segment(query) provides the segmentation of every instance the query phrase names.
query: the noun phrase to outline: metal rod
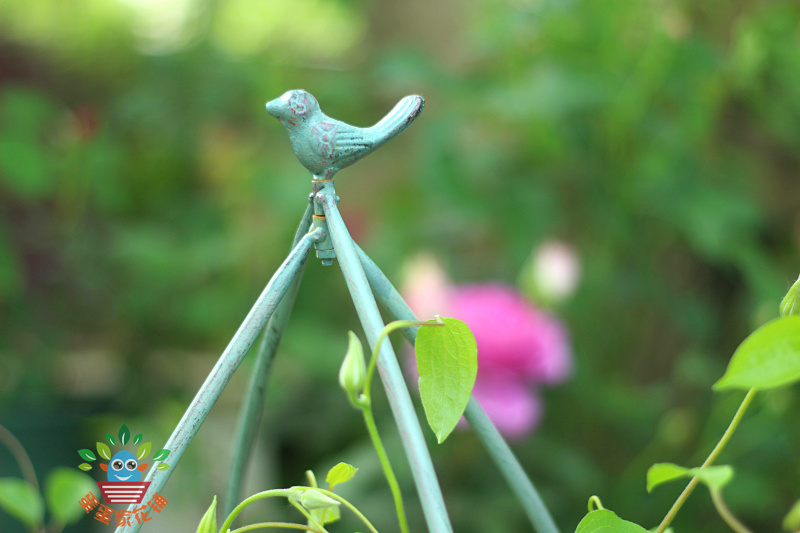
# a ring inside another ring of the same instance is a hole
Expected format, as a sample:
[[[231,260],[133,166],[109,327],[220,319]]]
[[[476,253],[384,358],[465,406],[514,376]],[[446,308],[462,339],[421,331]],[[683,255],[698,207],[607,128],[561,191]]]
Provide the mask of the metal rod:
[[[443,497],[427,446],[399,365],[390,342],[383,342],[380,347],[377,364],[411,469],[427,524],[430,533],[451,533],[452,529],[444,502]],[[322,205],[338,260],[369,343],[373,348],[384,325],[357,253],[355,245],[346,228],[336,206],[336,196],[332,181],[328,181],[319,188],[316,198]]]
[[[540,533],[558,533],[558,528],[535,487],[510,448],[474,397],[471,397],[465,411],[465,417],[473,430],[482,442],[503,476],[518,499],[535,530]],[[377,299],[394,320],[418,320],[413,312],[378,266],[355,244],[359,258],[368,281]],[[414,344],[419,327],[409,327],[401,330],[409,341]]]
[[[228,516],[238,503],[245,480],[247,467],[250,461],[252,450],[256,440],[263,411],[268,379],[274,358],[289,320],[305,268],[301,268],[266,326],[255,362],[247,395],[241,410],[234,444],[235,448],[226,495],[224,512],[222,516]],[[292,250],[296,247],[302,238],[309,230],[313,213],[313,206],[309,202],[292,244]]]
[[[169,462],[170,468],[162,471],[152,468],[146,480],[151,483],[142,501],[149,501],[155,493],[161,491],[182,457],[184,453],[250,347],[273,313],[294,279],[302,268],[314,241],[321,237],[322,231],[315,231],[304,236],[275,273],[243,322],[192,401],[164,447],[170,451]],[[137,533],[143,524],[132,522],[131,527],[119,526],[115,533]],[[130,505],[128,510],[133,511],[137,505]]]

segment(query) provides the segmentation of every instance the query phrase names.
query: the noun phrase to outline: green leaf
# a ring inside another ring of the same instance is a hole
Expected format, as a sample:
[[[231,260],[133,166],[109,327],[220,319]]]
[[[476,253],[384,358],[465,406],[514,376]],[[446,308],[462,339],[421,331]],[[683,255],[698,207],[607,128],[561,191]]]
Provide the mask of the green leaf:
[[[108,434],[106,434],[106,439],[109,445],[113,446],[116,445],[115,439],[114,439],[112,435]]]
[[[170,454],[170,450],[166,449],[161,449],[157,451],[156,451],[153,457],[153,461],[157,461],[166,459],[169,455]]]
[[[330,469],[326,477],[326,481],[329,485],[329,490],[332,491],[335,485],[349,481],[355,474],[358,469],[352,465],[342,462],[341,462]]]
[[[50,472],[45,482],[45,497],[48,509],[54,519],[61,524],[68,525],[76,522],[85,514],[85,510],[75,503],[98,487],[90,476],[66,467],[59,467]]]
[[[126,445],[130,437],[130,431],[128,427],[124,424],[123,424],[120,429],[118,434],[119,440],[121,445]]]
[[[140,461],[148,455],[149,455],[151,448],[151,442],[148,442],[143,444],[138,448],[137,455],[137,460]]]
[[[166,470],[170,468],[170,465],[169,465],[165,463],[161,463],[156,466],[157,470]]]
[[[658,485],[677,479],[682,478],[687,475],[688,469],[672,463],[658,463],[651,466],[647,471],[646,478],[647,492],[650,493]]]
[[[88,449],[80,449],[82,450],[78,450],[78,452],[81,458],[88,461],[92,461],[96,460],[96,457],[92,451]]]
[[[141,432],[134,437],[133,442],[134,445],[138,445],[142,440],[143,439],[143,435]]]
[[[700,468],[693,468],[688,471],[691,477],[697,476],[701,482],[705,484],[711,490],[720,490],[732,480],[734,476],[734,468],[728,465],[721,465],[717,466],[711,466]]]
[[[216,533],[218,529],[217,524],[216,510],[217,502],[216,496],[215,495],[212,503],[202,518],[200,523],[195,533]]]
[[[106,444],[101,442],[97,442],[96,445],[98,453],[101,457],[107,460],[111,460],[111,453],[110,449]]]
[[[88,471],[92,469],[92,466],[89,464],[87,463],[83,463],[79,465],[78,468],[85,471]]]
[[[797,500],[792,507],[785,517],[782,524],[784,530],[791,532],[795,532],[800,530],[800,500]]]
[[[768,389],[787,385],[800,380],[800,316],[793,315],[771,321],[759,328],[744,340],[736,350],[723,377],[713,385],[713,390],[722,390],[739,388],[744,389],[756,388],[761,389]]]
[[[317,520],[317,522],[323,525],[331,523],[338,521],[341,517],[340,507],[335,506],[322,509],[317,509],[310,511],[311,515]]]
[[[731,481],[734,475],[734,469],[727,465],[687,468],[670,463],[658,463],[651,466],[647,473],[647,491],[650,492],[657,486],[676,479],[698,477],[700,482],[704,483],[711,491],[720,490]]]
[[[622,519],[610,510],[603,509],[590,512],[583,518],[576,528],[575,533],[647,533],[647,530],[636,524]]]
[[[437,437],[438,442],[442,443],[454,428],[462,415],[470,397],[477,373],[477,346],[473,335],[465,323],[453,318],[443,318],[444,326],[426,326],[419,329],[415,345],[420,393],[427,420]]]
[[[0,478],[0,508],[20,521],[28,527],[32,529],[42,523],[44,515],[44,503],[40,494],[29,482],[18,478]],[[78,506],[79,510],[83,510]]]

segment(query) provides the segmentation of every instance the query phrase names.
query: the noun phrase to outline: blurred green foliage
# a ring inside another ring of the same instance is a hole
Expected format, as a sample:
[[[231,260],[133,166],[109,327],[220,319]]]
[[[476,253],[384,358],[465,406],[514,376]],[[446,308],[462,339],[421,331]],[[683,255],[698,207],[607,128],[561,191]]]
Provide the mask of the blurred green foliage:
[[[606,505],[636,523],[657,524],[680,489],[645,495],[645,471],[653,461],[697,465],[724,428],[741,398],[709,391],[738,343],[756,326],[773,317],[800,264],[800,54],[800,8],[794,1],[562,0],[355,2],[351,0],[254,1],[31,0],[0,3],[0,418],[29,448],[41,472],[78,460],[68,453],[123,421],[163,440],[288,248],[311,187],[279,124],[266,115],[262,104],[292,88],[307,88],[329,115],[361,125],[375,122],[405,93],[426,96],[426,111],[407,134],[337,177],[342,213],[358,242],[395,281],[411,253],[436,249],[457,281],[514,280],[534,246],[552,236],[572,243],[580,253],[584,275],[579,292],[559,310],[572,334],[578,371],[570,384],[544,393],[547,415],[537,435],[514,446],[566,532],[575,529],[590,494],[601,494]],[[362,427],[335,383],[347,329],[359,329],[339,272],[310,263],[270,387],[257,488],[298,483],[305,468],[326,469],[342,459],[362,469],[346,496],[391,531],[391,503]],[[729,504],[753,530],[775,530],[797,496],[799,429],[791,422],[800,402],[794,388],[763,394],[722,459],[741,466],[726,493]],[[526,530],[524,517],[473,437],[462,433],[433,451],[457,531]],[[230,431],[250,364],[247,360],[169,485],[170,508],[197,519],[224,486]],[[676,530],[726,531],[708,501],[696,496],[675,521]],[[0,449],[0,476],[18,473]],[[413,489],[406,466],[397,472],[409,495]],[[411,528],[420,529],[420,509],[411,504]],[[377,416],[389,424],[389,413],[379,400]]]

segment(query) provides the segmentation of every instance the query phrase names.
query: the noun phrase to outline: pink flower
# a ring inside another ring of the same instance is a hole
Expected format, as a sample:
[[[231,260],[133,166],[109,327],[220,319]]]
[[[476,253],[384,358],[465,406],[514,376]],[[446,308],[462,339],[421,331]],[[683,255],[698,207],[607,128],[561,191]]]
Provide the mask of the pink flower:
[[[536,385],[553,385],[566,379],[573,366],[566,329],[556,318],[530,304],[514,288],[498,283],[453,286],[435,260],[429,256],[420,256],[409,265],[403,293],[409,305],[421,319],[432,318],[434,314],[457,318],[467,323],[476,338],[478,350],[478,373],[473,394],[500,431],[509,438],[520,438],[530,433],[536,426],[541,416],[542,406],[536,391]]]

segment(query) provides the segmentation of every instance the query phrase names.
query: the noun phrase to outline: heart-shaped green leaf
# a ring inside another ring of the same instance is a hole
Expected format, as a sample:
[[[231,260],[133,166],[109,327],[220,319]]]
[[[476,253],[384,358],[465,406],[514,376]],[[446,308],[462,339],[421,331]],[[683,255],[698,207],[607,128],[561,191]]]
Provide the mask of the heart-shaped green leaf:
[[[24,480],[17,478],[0,478],[0,508],[20,521],[31,529],[42,523],[44,515],[44,503],[40,494],[31,484]]]
[[[672,463],[658,463],[653,465],[648,469],[647,476],[647,491],[650,492],[657,486],[676,479],[698,477],[699,481],[703,483],[711,490],[720,490],[731,481],[734,475],[734,470],[731,466],[725,465],[690,468],[686,468]]]
[[[358,469],[352,465],[342,462],[341,462],[330,469],[326,477],[326,481],[329,485],[329,490],[332,491],[335,485],[349,481],[355,474]]]
[[[775,319],[760,327],[744,340],[735,352],[723,377],[712,386],[715,390],[756,388],[767,389],[783,386],[800,380],[800,315],[791,315],[783,318]]]
[[[443,318],[444,326],[424,326],[419,329],[415,346],[421,398],[428,422],[436,435],[439,443],[443,442],[454,428],[464,411],[471,394],[477,373],[477,346],[473,335],[465,323],[453,318]]]
[[[636,524],[619,518],[616,514],[609,510],[605,509],[591,511],[583,518],[576,528],[575,533],[647,533],[647,530]]]
[[[68,525],[76,522],[87,513],[75,503],[92,491],[96,490],[97,486],[92,478],[87,475],[70,468],[60,467],[50,472],[45,482],[45,496],[49,512],[58,523]]]
[[[80,449],[82,450],[78,450],[78,452],[81,458],[87,461],[92,461],[96,460],[96,457],[92,451],[88,449]]]

